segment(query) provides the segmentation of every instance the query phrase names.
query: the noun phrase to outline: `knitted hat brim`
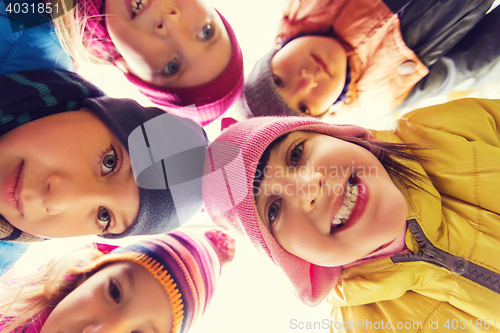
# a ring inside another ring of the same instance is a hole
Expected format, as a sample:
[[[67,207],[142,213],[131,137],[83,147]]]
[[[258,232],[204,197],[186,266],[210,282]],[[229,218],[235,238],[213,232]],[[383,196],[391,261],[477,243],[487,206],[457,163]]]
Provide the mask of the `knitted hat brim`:
[[[278,49],[273,49],[260,59],[259,59],[246,79],[243,94],[246,104],[254,117],[263,116],[281,116],[292,115],[296,116],[299,114],[291,108],[281,95],[274,82],[271,64],[271,60],[278,51]]]

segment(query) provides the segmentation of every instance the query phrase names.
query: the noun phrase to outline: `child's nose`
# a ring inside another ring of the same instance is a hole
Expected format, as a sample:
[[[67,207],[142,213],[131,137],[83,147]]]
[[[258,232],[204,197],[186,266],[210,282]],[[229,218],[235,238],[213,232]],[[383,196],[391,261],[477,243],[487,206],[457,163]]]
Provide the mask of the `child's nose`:
[[[83,333],[97,333],[102,331],[102,326],[93,324],[89,325],[88,325],[83,329]]]
[[[297,90],[296,92],[301,91],[306,92],[306,93],[312,89],[313,89],[318,86],[318,84],[314,77],[314,75],[306,69],[302,69],[300,72],[298,83]]]
[[[60,213],[73,205],[78,198],[75,198],[76,190],[74,184],[71,184],[70,180],[66,177],[59,175],[55,174],[48,177],[46,183],[46,187],[45,192],[43,195],[43,203],[49,215],[55,215]]]
[[[104,321],[104,322],[97,324],[90,324],[86,326],[83,330],[83,333],[109,333],[118,332],[119,330],[118,326],[119,324],[118,322],[112,323],[110,324]],[[122,326],[122,328],[121,327],[123,333],[124,331]]]
[[[56,215],[66,210],[74,208],[74,207],[88,204],[91,205],[106,196],[105,190],[98,184],[88,179],[76,180],[70,177],[54,174],[47,178],[45,186],[45,191],[42,196],[42,201],[46,210],[49,215]]]
[[[304,176],[300,176],[297,180],[297,185],[295,188],[296,193],[297,205],[307,212],[313,209],[317,205],[318,201],[323,194],[323,186],[325,183],[325,179],[323,174],[317,172]]]
[[[157,36],[161,37],[165,37],[169,35],[172,31],[174,25],[179,23],[180,16],[180,12],[174,8],[175,9],[170,9],[161,14],[159,18],[154,27],[154,31]]]

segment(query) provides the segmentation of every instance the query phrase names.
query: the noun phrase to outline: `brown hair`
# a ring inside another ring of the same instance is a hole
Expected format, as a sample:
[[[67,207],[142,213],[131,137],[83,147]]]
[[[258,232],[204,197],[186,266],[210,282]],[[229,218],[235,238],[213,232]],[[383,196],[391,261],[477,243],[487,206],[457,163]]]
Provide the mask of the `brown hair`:
[[[44,309],[52,309],[65,297],[91,276],[93,272],[89,273],[82,268],[87,266],[102,254],[98,249],[88,247],[73,251],[57,260],[53,260],[32,274],[27,275],[18,271],[12,270],[4,274],[0,279],[0,325],[2,331],[9,332],[27,327]]]
[[[389,174],[397,177],[403,181],[406,185],[421,189],[427,192],[420,184],[429,179],[424,175],[405,165],[404,161],[409,161],[421,163],[428,163],[424,157],[414,154],[413,151],[425,150],[427,148],[414,143],[396,143],[379,141],[354,137],[334,136],[337,138],[350,143],[355,144],[367,150],[377,158]],[[276,145],[282,142],[291,133],[286,133],[273,141],[266,149],[259,160],[254,178],[253,189],[255,195],[264,176],[264,170],[270,158],[270,154]]]

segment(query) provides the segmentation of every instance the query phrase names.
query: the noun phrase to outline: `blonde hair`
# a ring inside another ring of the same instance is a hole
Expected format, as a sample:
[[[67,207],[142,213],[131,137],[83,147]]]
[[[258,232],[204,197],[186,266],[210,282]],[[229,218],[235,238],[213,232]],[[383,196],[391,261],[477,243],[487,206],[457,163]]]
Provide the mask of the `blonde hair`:
[[[0,326],[4,332],[9,332],[27,327],[34,320],[46,309],[52,309],[64,298],[94,273],[83,268],[88,266],[96,259],[103,254],[94,247],[88,247],[76,250],[58,259],[52,260],[34,273],[29,275],[13,270],[6,273],[0,278]]]
[[[86,17],[80,14],[80,10],[77,10],[77,6],[82,6],[83,4],[78,0],[57,0],[52,3],[53,9],[57,6],[60,11],[62,10],[63,14],[57,17],[53,17],[53,26],[54,24],[56,34],[64,51],[71,56],[76,63],[80,63],[84,62],[92,64],[112,64],[113,62],[111,54],[107,54],[107,59],[95,55],[92,50],[92,43],[84,44],[86,23],[89,18],[95,18],[98,16]],[[93,35],[93,31],[90,31],[90,35]],[[117,53],[116,49],[113,50]]]

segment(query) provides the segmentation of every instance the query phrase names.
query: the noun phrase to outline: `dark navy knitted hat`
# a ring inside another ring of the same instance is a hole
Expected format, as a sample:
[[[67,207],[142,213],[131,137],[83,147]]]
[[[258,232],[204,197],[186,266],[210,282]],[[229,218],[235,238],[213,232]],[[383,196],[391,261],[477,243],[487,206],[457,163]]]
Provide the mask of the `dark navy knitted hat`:
[[[207,138],[203,129],[192,120],[176,116],[154,107],[144,107],[130,99],[115,99],[107,97],[86,99],[82,106],[91,108],[115,134],[129,153],[136,182],[139,187],[139,211],[136,219],[129,229],[120,234],[107,234],[102,237],[109,238],[120,238],[132,235],[157,234],[173,230],[185,223],[201,209],[202,205],[201,186],[204,158],[207,146]]]

